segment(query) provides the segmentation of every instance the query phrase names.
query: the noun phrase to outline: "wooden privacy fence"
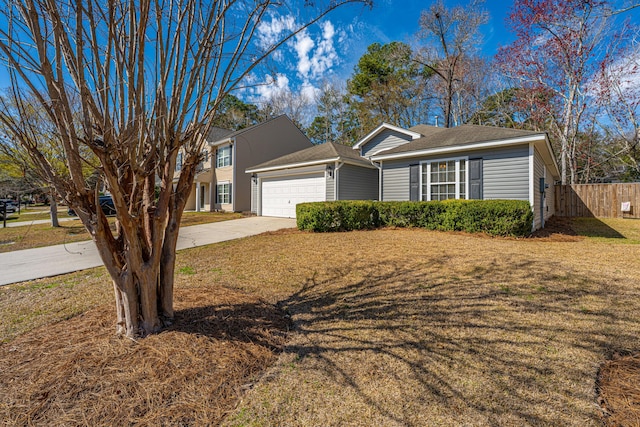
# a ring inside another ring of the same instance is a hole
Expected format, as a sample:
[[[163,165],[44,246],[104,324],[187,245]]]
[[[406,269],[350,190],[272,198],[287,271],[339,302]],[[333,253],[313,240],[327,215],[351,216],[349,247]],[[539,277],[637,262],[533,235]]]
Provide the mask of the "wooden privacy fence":
[[[620,218],[640,218],[640,183],[616,183],[614,184],[593,184],[559,185],[555,186],[555,216],[572,217],[597,217]],[[623,203],[628,203],[629,210],[623,212]]]

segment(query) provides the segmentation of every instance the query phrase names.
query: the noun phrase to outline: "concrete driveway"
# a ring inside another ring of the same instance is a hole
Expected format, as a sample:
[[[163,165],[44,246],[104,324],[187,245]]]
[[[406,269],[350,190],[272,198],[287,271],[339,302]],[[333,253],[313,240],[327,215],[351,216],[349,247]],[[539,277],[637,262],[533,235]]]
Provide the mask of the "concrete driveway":
[[[0,285],[4,285],[72,272],[104,265],[93,242],[87,241],[4,253],[0,253]],[[178,250],[246,237],[262,233],[296,226],[295,219],[264,217],[251,217],[240,219],[185,227],[181,228],[177,244]]]

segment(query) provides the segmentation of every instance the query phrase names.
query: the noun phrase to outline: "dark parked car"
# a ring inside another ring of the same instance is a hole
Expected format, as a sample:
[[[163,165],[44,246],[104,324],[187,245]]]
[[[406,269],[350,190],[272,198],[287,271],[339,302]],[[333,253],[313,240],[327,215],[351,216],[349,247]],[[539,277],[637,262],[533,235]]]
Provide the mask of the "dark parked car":
[[[0,219],[4,219],[4,215],[6,211],[6,216],[8,217],[16,211],[16,208],[11,201],[7,199],[2,199],[4,200],[0,200]]]
[[[116,211],[114,203],[112,197],[109,195],[99,196],[99,202],[105,215],[115,215]],[[74,210],[70,208],[68,210],[68,214],[72,216],[76,216]]]

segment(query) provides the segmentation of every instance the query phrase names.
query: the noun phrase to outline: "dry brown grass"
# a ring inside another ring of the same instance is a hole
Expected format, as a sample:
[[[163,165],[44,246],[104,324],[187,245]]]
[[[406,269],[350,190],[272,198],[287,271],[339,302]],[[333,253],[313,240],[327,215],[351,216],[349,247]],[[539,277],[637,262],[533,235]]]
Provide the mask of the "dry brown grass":
[[[248,393],[239,393],[236,385],[218,389],[227,412],[238,406],[223,422],[232,426],[383,425],[397,426],[478,425],[600,425],[605,419],[597,403],[596,379],[601,366],[616,353],[633,354],[639,350],[640,322],[640,245],[631,244],[623,237],[588,238],[556,234],[530,239],[502,239],[418,230],[380,230],[348,233],[314,234],[292,231],[273,233],[180,252],[178,263],[177,289],[199,299],[234,293],[247,300],[273,304],[290,314],[294,327],[279,358]],[[90,378],[87,394],[37,394],[43,390],[63,389],[65,377],[51,377],[51,383],[28,382],[31,393],[24,392],[25,381],[9,381],[19,375],[10,361],[28,351],[45,335],[94,355],[87,359],[58,352],[48,358],[37,358],[40,373],[68,365],[81,374],[126,356],[132,378],[123,390],[134,388],[143,377],[164,378],[145,383],[166,391],[179,384],[157,374],[156,369],[173,370],[178,377],[189,366],[171,367],[154,362],[139,368],[152,351],[133,358],[131,346],[111,338],[110,307],[100,308],[110,289],[99,291],[97,281],[83,290],[98,307],[88,312],[104,311],[103,323],[82,322],[84,315],[60,322],[53,331],[49,317],[39,329],[21,335],[0,346],[0,418],[18,420],[28,411],[44,418],[69,412],[68,424],[86,424],[79,416],[82,407],[91,412],[96,401],[102,401],[127,423],[149,425],[162,419],[162,408],[146,404],[161,397],[133,393],[143,411],[122,410],[114,388],[95,388],[112,377],[110,370]],[[166,332],[142,341],[163,346],[164,355],[181,353],[186,345],[207,349],[199,333],[187,332],[183,341]],[[200,426],[209,415],[204,405],[174,408],[202,418],[184,420]],[[0,310],[4,310],[20,291],[18,285],[0,290]],[[251,322],[246,315],[247,322],[238,329],[267,328],[266,334],[281,338],[278,327]],[[54,296],[57,278],[39,282],[37,291]],[[232,367],[211,357],[208,367],[222,375]],[[101,335],[101,346],[90,340],[83,346],[74,342],[81,336],[93,335]],[[637,231],[638,223],[626,222],[620,236]],[[66,300],[57,300],[52,305],[65,314]],[[85,323],[91,325],[80,336],[71,331]],[[20,407],[6,396],[23,395]],[[3,335],[11,314],[0,319]],[[265,367],[274,359],[266,356],[257,363]],[[244,314],[244,307],[228,312],[234,317]],[[194,379],[178,388],[203,385]],[[198,304],[217,308],[217,301]],[[277,351],[278,345],[265,346],[270,351]],[[212,393],[206,403],[219,399]],[[253,383],[244,379],[231,384]],[[39,314],[28,321],[38,323]],[[258,364],[251,373],[257,378]]]
[[[287,321],[274,307],[253,297],[225,289],[190,289],[180,289],[175,298],[177,312],[173,325],[161,333],[135,342],[113,337],[113,314],[108,305],[92,309],[72,319],[36,330],[0,347],[0,385],[0,415],[5,425],[142,425],[149,426],[172,425],[216,425],[235,404],[245,388],[272,362],[285,340]]]
[[[60,222],[60,227],[54,228],[47,224],[37,224],[18,227],[6,228],[0,228],[0,253],[46,246],[82,241],[90,240],[90,237],[80,220]],[[203,212],[185,212],[182,219],[181,226],[185,226],[216,222],[233,219],[241,218],[243,214],[237,213]],[[34,220],[28,215],[21,215],[20,221]],[[115,220],[113,217],[108,220],[113,224]]]

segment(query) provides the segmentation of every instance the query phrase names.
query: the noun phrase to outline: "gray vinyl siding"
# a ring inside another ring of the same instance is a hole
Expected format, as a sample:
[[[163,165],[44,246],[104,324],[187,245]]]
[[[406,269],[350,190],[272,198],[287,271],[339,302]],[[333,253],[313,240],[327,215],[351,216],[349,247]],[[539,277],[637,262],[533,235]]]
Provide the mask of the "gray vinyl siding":
[[[406,201],[410,200],[410,170],[409,165],[414,164],[420,161],[412,158],[411,160],[391,161],[387,161],[383,162],[382,181],[382,201]]]
[[[345,164],[338,170],[338,196],[339,200],[377,200],[378,196],[378,169],[367,168]]]
[[[529,146],[527,145],[518,146],[479,152],[478,155],[483,158],[483,199],[498,199],[529,200]]]
[[[545,221],[551,217],[555,212],[554,205],[555,201],[553,177],[547,169],[541,156],[537,149],[534,152],[534,208],[534,228],[540,228],[540,197],[539,178],[545,178],[545,183],[549,186],[546,190],[544,215]]]
[[[544,178],[544,164],[537,150],[534,150],[534,161],[533,196],[534,194],[533,201],[534,225],[534,229],[538,229],[541,225],[540,216],[540,196],[541,194],[539,186],[539,182],[540,178]]]
[[[335,201],[335,171],[333,175],[334,176],[329,176],[327,172],[325,172],[326,184],[326,201]]]
[[[409,165],[431,160],[444,160],[450,158],[466,156],[470,158],[483,158],[483,199],[506,199],[529,200],[529,175],[528,144],[520,146],[486,150],[478,150],[471,152],[460,152],[443,155],[424,157],[419,157],[394,161],[383,161],[382,196],[383,201],[406,200],[410,199]]]
[[[362,156],[367,157],[382,150],[391,149],[411,141],[411,137],[405,134],[388,129],[381,132],[370,141],[360,147]]]

